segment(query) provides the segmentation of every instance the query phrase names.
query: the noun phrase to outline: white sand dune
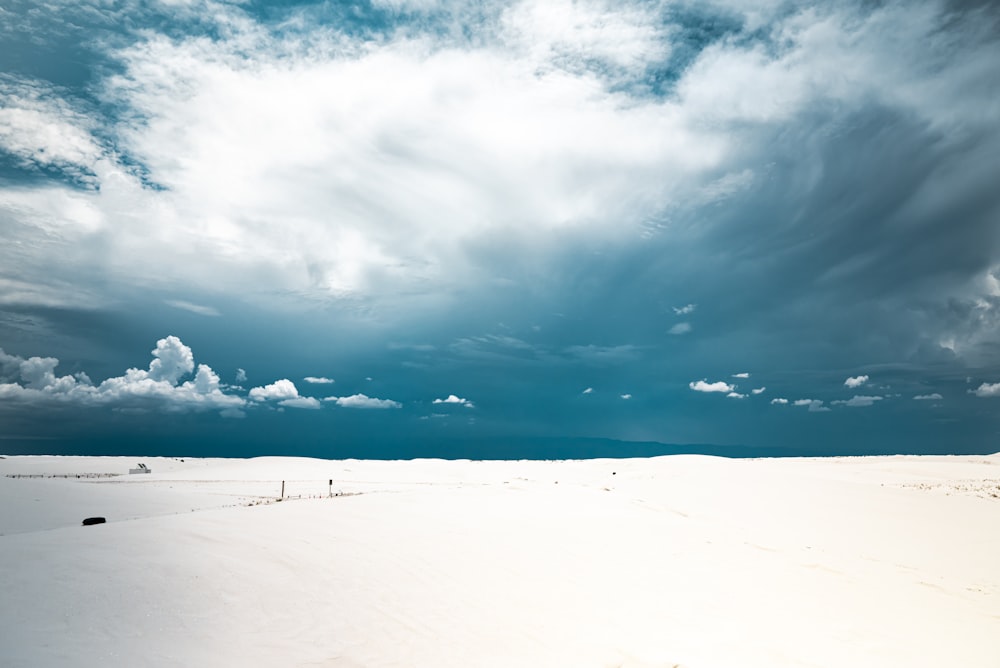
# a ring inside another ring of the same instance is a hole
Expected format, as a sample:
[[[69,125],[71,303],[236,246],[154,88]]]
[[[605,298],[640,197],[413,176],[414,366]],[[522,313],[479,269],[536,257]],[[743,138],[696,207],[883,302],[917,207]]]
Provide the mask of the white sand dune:
[[[713,667],[1000,666],[1000,454],[987,457],[895,457],[761,460],[733,460],[696,456],[559,462],[335,461],[288,458],[229,460],[143,458],[153,474],[76,478],[78,474],[123,474],[139,458],[9,457],[0,460],[0,666],[656,666]],[[100,515],[109,523],[83,528],[82,518]],[[289,498],[276,503],[284,479]]]

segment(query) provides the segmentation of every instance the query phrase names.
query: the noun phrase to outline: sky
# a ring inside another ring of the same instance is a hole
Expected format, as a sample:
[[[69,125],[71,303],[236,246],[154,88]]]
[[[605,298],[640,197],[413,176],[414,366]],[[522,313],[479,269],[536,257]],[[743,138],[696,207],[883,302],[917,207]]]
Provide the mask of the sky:
[[[656,451],[660,444],[723,448],[731,454],[987,453],[1000,448],[1000,14],[990,2],[530,0],[519,1],[377,0],[350,2],[167,0],[13,0],[0,13],[0,453],[298,455],[342,458],[619,456]]]

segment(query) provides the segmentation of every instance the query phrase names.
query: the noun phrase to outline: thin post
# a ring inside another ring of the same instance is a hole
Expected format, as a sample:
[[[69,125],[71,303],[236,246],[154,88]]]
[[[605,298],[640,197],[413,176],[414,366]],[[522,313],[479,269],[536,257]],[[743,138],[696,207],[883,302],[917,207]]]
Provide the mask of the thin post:
[[[283,479],[282,483],[281,492],[281,497],[279,498],[283,499],[284,498],[285,486],[285,482]]]

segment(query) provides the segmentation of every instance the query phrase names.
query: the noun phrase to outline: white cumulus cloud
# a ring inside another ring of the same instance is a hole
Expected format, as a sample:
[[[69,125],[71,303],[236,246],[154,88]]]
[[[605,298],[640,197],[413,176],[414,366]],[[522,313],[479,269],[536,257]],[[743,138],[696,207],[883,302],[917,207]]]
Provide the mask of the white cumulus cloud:
[[[800,399],[794,401],[792,405],[799,406],[807,406],[809,412],[827,412],[832,410],[824,405],[824,401],[812,399]]]
[[[335,380],[330,378],[324,377],[307,376],[303,380],[308,383],[313,384],[331,384],[335,382]]]
[[[683,322],[673,325],[667,332],[672,335],[680,335],[688,333],[692,331],[692,327],[690,323],[686,322]]]
[[[350,396],[342,397],[327,397],[324,401],[330,401],[341,407],[348,408],[373,409],[389,409],[400,408],[403,404],[393,400],[370,397],[362,393],[358,393]]]
[[[157,381],[163,380],[175,385],[180,377],[191,372],[194,367],[194,360],[192,350],[181,342],[176,336],[167,336],[166,338],[158,340],[156,347],[152,352],[155,359],[150,363],[148,377]]]
[[[781,405],[785,405],[789,403],[789,402],[786,398],[782,398],[778,397],[780,398],[775,398],[771,400],[771,404]]]
[[[989,383],[983,382],[977,389],[970,391],[978,397],[993,397],[1000,396],[1000,382],[996,383]]]
[[[733,391],[734,392],[729,392],[726,396],[729,398],[739,399],[743,399],[747,397],[747,395],[742,393],[740,393]]]
[[[856,388],[861,386],[865,384],[869,381],[869,375],[860,375],[859,376],[847,378],[843,384],[849,388]]]
[[[750,378],[750,373],[748,372],[742,372],[740,373],[731,374],[733,378],[746,379]]]
[[[433,400],[432,404],[448,404],[461,405],[470,408],[474,408],[474,403],[464,398],[461,398],[451,393],[447,398],[438,398]]]
[[[284,407],[310,409],[319,409],[321,404],[318,399],[300,395],[294,383],[288,379],[281,379],[267,385],[253,388],[249,391],[249,398],[256,402],[276,401],[279,406]]]
[[[282,400],[293,399],[299,397],[299,393],[296,387],[292,381],[287,379],[281,379],[264,386],[252,388],[249,392],[249,397],[255,401]]]
[[[709,383],[705,378],[694,382],[690,382],[689,385],[690,389],[700,392],[713,393],[729,393],[735,391],[735,385],[730,384],[720,381]]]
[[[916,395],[912,398],[915,400],[925,401],[930,400],[939,400],[944,399],[942,395],[938,393],[930,393],[932,394]]]
[[[319,409],[321,404],[317,398],[300,396],[283,400],[278,402],[278,406],[308,409]]]
[[[752,394],[757,395],[761,394],[766,391],[766,387],[762,387],[758,388],[754,388],[751,390]]]
[[[55,374],[59,361],[50,357],[32,357],[26,359],[0,352],[0,371],[5,382],[0,383],[0,399],[28,403],[54,401],[89,406],[106,405],[124,408],[159,408],[170,411],[220,409],[228,415],[247,404],[242,397],[225,393],[221,388],[219,376],[207,365],[199,364],[196,371],[192,350],[175,336],[168,336],[157,341],[148,370],[130,368],[122,376],[110,377],[95,386],[85,373],[62,376]],[[195,377],[182,383],[180,379],[193,373]]]

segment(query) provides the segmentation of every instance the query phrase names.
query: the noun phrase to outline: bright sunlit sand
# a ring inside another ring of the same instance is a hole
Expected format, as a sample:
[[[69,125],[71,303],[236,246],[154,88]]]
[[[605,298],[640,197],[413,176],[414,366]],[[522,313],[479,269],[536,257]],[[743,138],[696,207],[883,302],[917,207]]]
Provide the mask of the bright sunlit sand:
[[[5,666],[648,666],[719,667],[998,666],[1000,636],[1000,455],[976,456],[731,460],[699,456],[557,462],[337,461],[285,458],[230,460],[148,458],[8,457],[0,460],[0,662]],[[81,526],[87,517],[105,517],[105,525]],[[140,461],[153,472],[128,474]]]

